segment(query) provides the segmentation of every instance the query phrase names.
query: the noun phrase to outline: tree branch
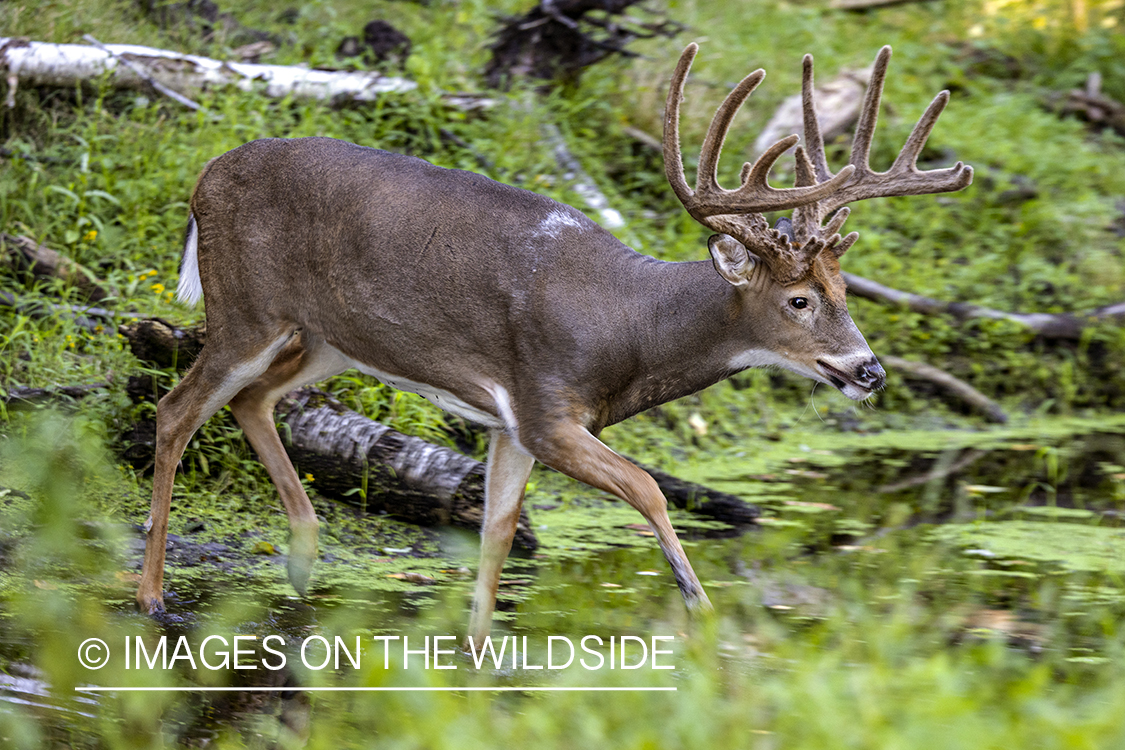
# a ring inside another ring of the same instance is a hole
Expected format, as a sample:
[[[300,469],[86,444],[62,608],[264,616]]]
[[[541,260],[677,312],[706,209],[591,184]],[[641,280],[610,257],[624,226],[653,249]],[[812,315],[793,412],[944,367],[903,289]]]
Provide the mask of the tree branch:
[[[908,379],[919,379],[933,384],[950,395],[983,413],[991,422],[1006,423],[1009,417],[998,404],[967,383],[944,371],[929,364],[905,359],[891,355],[883,355],[879,358],[891,368],[900,372]]]
[[[948,314],[962,322],[976,317],[1011,321],[1026,327],[1036,334],[1045,338],[1078,340],[1081,336],[1082,330],[1089,325],[1104,320],[1111,320],[1118,323],[1125,322],[1125,301],[1086,312],[1054,314],[1044,313],[1010,313],[967,303],[946,302],[891,288],[866,278],[843,272],[849,293],[889,306],[904,308],[927,315]]]

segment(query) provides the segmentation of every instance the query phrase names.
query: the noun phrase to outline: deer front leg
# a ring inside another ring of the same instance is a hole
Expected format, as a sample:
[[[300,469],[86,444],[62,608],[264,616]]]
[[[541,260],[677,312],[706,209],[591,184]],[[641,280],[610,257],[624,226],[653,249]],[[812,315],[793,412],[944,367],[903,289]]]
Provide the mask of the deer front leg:
[[[535,459],[527,454],[503,430],[492,430],[486,470],[485,507],[481,536],[481,556],[468,633],[468,637],[479,645],[489,633],[502,566],[510,551],[517,526],[526,486]]]
[[[649,474],[614,452],[582,426],[573,422],[553,426],[550,434],[539,440],[533,441],[535,457],[543,463],[573,478],[621,498],[639,511],[651,527],[670,566],[687,608],[694,613],[712,611],[712,606],[695,573],[670,522],[667,512],[667,501],[654,479]]]

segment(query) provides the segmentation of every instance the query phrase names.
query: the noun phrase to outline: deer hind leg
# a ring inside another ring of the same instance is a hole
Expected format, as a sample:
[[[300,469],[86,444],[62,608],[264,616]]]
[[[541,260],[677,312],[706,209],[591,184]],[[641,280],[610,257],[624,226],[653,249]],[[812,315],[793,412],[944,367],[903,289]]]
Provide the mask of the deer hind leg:
[[[162,587],[169,512],[176,468],[188,441],[198,428],[242,389],[265,371],[292,334],[287,331],[255,347],[251,344],[233,345],[229,342],[214,339],[206,345],[193,366],[177,386],[160,400],[157,407],[156,447],[151,514],[148,521],[145,553],[137,600],[142,610],[151,614],[164,610]]]
[[[534,442],[536,458],[546,465],[594,487],[611,493],[627,502],[641,513],[653,531],[670,566],[687,608],[693,612],[711,611],[712,606],[695,573],[670,522],[667,512],[667,501],[655,481],[649,474],[614,452],[580,425],[568,423],[554,428],[550,436]]]
[[[527,482],[535,459],[525,453],[506,432],[498,429],[491,432],[486,474],[485,510],[482,526],[482,540],[481,555],[468,635],[477,645],[489,634],[502,567],[510,551],[518,522]]]
[[[317,554],[318,524],[316,514],[278,435],[273,416],[274,407],[283,395],[295,389],[339,374],[350,367],[349,361],[318,337],[304,331],[289,342],[263,374],[239,392],[230,402],[232,412],[274,483],[287,513],[290,530],[288,577],[294,588],[302,595],[306,593],[312,566]]]

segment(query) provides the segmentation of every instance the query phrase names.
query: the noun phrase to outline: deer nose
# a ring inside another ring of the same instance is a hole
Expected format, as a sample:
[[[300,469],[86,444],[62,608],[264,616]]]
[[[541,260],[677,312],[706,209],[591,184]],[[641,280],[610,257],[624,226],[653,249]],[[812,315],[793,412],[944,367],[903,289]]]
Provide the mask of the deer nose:
[[[858,366],[855,372],[855,379],[857,384],[872,390],[880,390],[885,384],[886,375],[885,371],[876,359],[873,356],[870,360]]]

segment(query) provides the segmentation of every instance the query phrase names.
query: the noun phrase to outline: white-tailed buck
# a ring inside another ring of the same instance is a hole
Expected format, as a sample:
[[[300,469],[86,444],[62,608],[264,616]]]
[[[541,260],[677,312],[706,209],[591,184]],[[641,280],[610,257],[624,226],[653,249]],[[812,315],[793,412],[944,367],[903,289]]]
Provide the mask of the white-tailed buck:
[[[748,367],[776,365],[837,388],[852,399],[865,399],[884,384],[885,373],[848,314],[838,259],[858,236],[839,234],[853,200],[960,190],[972,181],[968,166],[920,172],[914,164],[949,95],[942,91],[925,112],[889,171],[874,172],[867,161],[891,49],[879,52],[847,165],[833,176],[827,163],[813,102],[812,57],[804,57],[804,146],[796,148],[796,187],[776,190],[766,182],[773,163],[800,138],[788,136],[743,169],[738,190],[720,188],[715,175],[722,143],[735,113],[765,75],[760,69],[744,79],[721,104],[702,146],[695,191],[684,180],[677,125],[683,86],[697,47],[685,49],[673,74],[665,112],[664,163],[671,187],[693,217],[716,232],[709,240],[711,261],[667,263],[636,253],[571,206],[467,172],[436,167],[422,160],[326,138],[256,140],[208,163],[193,193],[178,295],[188,303],[206,297],[207,343],[188,374],[159,404],[152,508],[138,602],[147,612],[160,611],[168,514],[178,460],[195,429],[227,403],[280,491],[291,526],[289,580],[304,593],[317,548],[317,519],[275,428],[272,409],[283,393],[354,368],[491,429],[480,565],[469,632],[478,639],[488,634],[502,565],[510,549],[526,485],[534,460],[624,500],[641,512],[654,532],[689,609],[711,607],[670,523],[664,498],[652,477],[598,441],[600,430],[648,408],[698,391]],[[762,212],[795,208],[792,219],[771,230]]]

